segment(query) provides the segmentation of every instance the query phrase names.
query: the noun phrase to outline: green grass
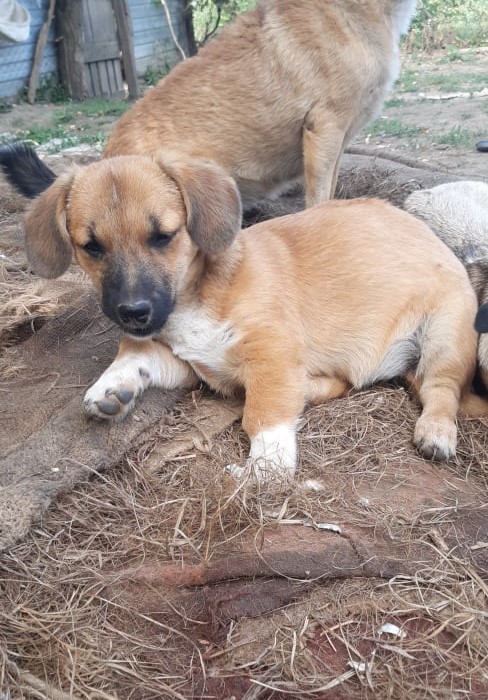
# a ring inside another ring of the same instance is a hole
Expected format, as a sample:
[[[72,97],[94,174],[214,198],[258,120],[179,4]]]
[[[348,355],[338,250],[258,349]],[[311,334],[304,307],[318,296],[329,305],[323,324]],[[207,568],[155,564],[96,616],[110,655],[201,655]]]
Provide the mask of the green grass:
[[[146,85],[150,86],[154,86],[164,77],[168,74],[171,68],[167,63],[163,66],[154,66],[148,65],[144,73],[143,78]]]
[[[82,144],[102,145],[106,142],[107,136],[102,133],[90,134],[81,132],[74,134],[61,126],[46,127],[37,127],[25,130],[18,130],[13,134],[7,133],[5,139],[0,139],[0,141],[11,142],[12,138],[36,147],[48,144],[48,152],[53,153],[58,152],[64,149]]]
[[[392,108],[396,107],[403,106],[405,102],[402,98],[397,97],[393,97],[385,102],[384,107],[387,108]]]
[[[419,127],[404,124],[400,119],[391,119],[379,118],[369,125],[367,132],[373,136],[388,136],[411,137],[418,135],[423,130]]]
[[[66,124],[75,122],[80,117],[96,118],[108,116],[119,117],[131,107],[131,103],[127,101],[121,100],[94,99],[83,102],[73,102],[59,109],[55,115],[55,120],[56,124]]]
[[[104,125],[112,122],[131,107],[131,102],[120,100],[94,99],[83,102],[71,102],[58,108],[54,111],[51,124],[29,128],[24,128],[24,123],[18,120],[14,134],[7,134],[7,142],[14,138],[36,146],[44,145],[54,141],[48,148],[49,152],[56,152],[66,148],[83,144],[104,144],[108,136],[100,132],[93,133],[94,129],[99,129]],[[89,123],[82,121],[89,119]],[[87,130],[83,130],[86,124]]]
[[[62,138],[67,136],[65,129],[59,126],[47,126],[43,127],[34,127],[31,129],[18,131],[18,135],[19,139],[40,145],[56,138]]]
[[[449,131],[435,139],[436,143],[443,144],[460,148],[471,148],[480,136],[466,129],[456,125],[449,130]]]
[[[400,93],[411,93],[424,92],[430,90],[435,90],[441,92],[472,92],[480,90],[488,84],[488,72],[476,72],[438,73],[434,71],[424,71],[422,72],[408,68],[403,70],[396,84],[396,90]]]
[[[475,91],[480,90],[488,84],[488,73],[463,73],[449,74],[448,75],[432,73],[425,77],[425,84],[431,86],[435,86],[442,92]]]
[[[443,49],[446,45],[467,46],[481,46],[486,44],[488,33],[488,3],[484,0],[420,0],[416,13],[412,21],[410,33],[407,40],[409,46],[422,50]]]
[[[107,139],[107,135],[102,133],[98,133],[96,134],[91,134],[68,136],[61,137],[60,142],[50,145],[47,149],[47,153],[56,153],[67,148],[78,146],[82,144],[95,145],[105,145]]]
[[[454,62],[469,63],[473,63],[477,61],[477,56],[473,52],[467,51],[461,51],[459,47],[455,45],[449,45],[447,48],[447,55],[441,57],[437,62],[442,65]]]
[[[395,86],[397,91],[402,92],[417,92],[419,89],[419,84],[420,76],[419,72],[409,69],[404,69],[401,74]]]
[[[49,103],[61,103],[69,101],[70,97],[66,86],[59,82],[58,77],[54,74],[49,74],[43,77],[36,92],[36,102]],[[27,95],[27,87],[23,92],[21,99],[26,99]]]

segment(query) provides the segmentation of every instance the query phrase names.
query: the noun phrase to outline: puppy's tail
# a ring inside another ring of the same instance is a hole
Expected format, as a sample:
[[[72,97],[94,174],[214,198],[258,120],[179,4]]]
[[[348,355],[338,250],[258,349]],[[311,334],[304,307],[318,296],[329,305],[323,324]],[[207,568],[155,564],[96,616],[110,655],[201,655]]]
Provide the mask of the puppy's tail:
[[[484,398],[469,390],[462,394],[459,409],[462,416],[476,418],[488,417],[488,401]],[[413,372],[409,372],[406,377],[410,387],[417,400],[419,400],[419,396],[420,382]]]
[[[18,143],[6,147],[0,150],[0,169],[5,175],[10,183],[16,188],[19,193],[28,198],[35,198],[50,186],[56,179],[55,173],[48,168],[40,159],[35,150],[23,144]]]

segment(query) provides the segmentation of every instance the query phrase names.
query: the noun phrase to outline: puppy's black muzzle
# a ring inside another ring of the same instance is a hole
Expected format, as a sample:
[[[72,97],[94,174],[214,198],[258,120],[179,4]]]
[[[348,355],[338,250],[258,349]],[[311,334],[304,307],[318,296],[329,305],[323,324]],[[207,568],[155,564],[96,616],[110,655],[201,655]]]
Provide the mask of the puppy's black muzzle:
[[[148,325],[152,312],[152,305],[147,301],[139,301],[133,304],[120,304],[117,309],[120,320],[122,324],[130,326],[141,327]]]
[[[129,285],[124,270],[124,266],[120,265],[105,276],[102,285],[102,306],[104,313],[122,329],[125,333],[140,337],[149,337],[159,332],[163,327],[169,315],[173,309],[173,296],[164,279],[155,280],[146,270],[144,274],[140,274],[135,283]]]
[[[102,306],[105,314],[118,325],[127,334],[144,337],[153,335],[161,330],[173,308],[173,302],[170,293],[158,291],[151,300],[140,299],[134,300],[125,300],[119,303],[113,303],[106,297],[111,295],[102,295]]]

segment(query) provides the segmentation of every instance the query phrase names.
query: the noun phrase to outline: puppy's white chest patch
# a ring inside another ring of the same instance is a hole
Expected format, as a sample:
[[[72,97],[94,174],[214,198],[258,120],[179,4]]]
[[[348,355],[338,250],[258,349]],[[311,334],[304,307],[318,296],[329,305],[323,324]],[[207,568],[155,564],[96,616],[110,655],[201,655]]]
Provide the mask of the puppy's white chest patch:
[[[231,326],[227,321],[220,321],[213,318],[203,309],[198,307],[188,307],[180,309],[176,308],[170,315],[161,334],[162,339],[169,345],[176,356],[192,365],[196,364],[204,367],[213,372],[221,373],[225,371],[227,351],[235,344],[236,339]]]

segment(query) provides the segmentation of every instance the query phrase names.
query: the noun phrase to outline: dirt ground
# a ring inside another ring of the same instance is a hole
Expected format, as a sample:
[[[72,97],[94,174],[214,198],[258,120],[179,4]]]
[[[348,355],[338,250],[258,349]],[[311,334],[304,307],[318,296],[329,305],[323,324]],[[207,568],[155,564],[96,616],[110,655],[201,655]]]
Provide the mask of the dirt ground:
[[[27,267],[22,247],[22,200],[0,186],[0,377],[0,417],[5,428],[0,435],[0,512],[0,580],[0,700],[105,700],[287,700],[487,700],[488,622],[488,528],[486,515],[488,478],[488,422],[460,418],[458,458],[444,465],[421,460],[410,441],[419,408],[404,386],[378,387],[307,410],[299,427],[300,466],[294,483],[235,484],[223,465],[242,462],[249,446],[240,424],[242,402],[219,399],[203,388],[186,396],[149,392],[126,422],[111,427],[85,419],[80,405],[84,391],[114,354],[118,333],[99,312],[82,274],[73,266],[61,280],[38,280]],[[356,142],[356,146],[395,152],[438,170],[487,176],[488,155],[474,152],[475,140],[488,136],[488,97],[478,96],[431,100],[418,94],[444,96],[464,85],[473,93],[487,84],[488,52],[475,51],[406,58],[402,80],[380,119]],[[47,150],[57,150],[52,140],[73,133],[91,146],[109,129],[116,115],[105,105],[20,105],[0,116],[0,133],[22,135],[26,129],[44,138]],[[382,174],[361,176],[374,194],[376,185],[400,202],[412,181],[408,169],[396,184]],[[61,170],[69,160],[95,157],[92,153],[51,157],[51,166]],[[355,194],[358,181],[349,180],[349,197]]]
[[[488,139],[488,47],[475,49],[461,49],[452,54],[445,50],[427,54],[405,54],[403,58],[403,69],[393,94],[387,102],[380,118],[367,128],[361,138],[356,139],[355,144],[368,144],[386,151],[394,150],[416,159],[434,169],[456,170],[488,177],[488,156],[476,151],[475,144],[479,139]]]

